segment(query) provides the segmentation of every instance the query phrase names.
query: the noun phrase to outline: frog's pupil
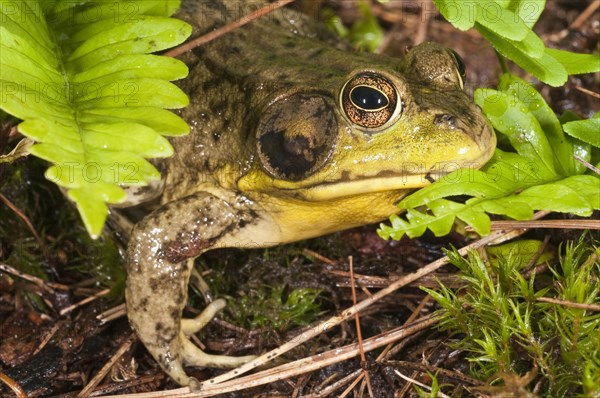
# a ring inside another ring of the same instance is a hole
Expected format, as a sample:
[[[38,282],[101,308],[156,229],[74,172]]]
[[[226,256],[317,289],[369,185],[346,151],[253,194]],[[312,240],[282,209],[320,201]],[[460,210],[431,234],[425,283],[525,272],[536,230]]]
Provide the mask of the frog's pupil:
[[[353,103],[358,107],[367,111],[374,111],[379,110],[386,107],[389,103],[388,99],[383,93],[378,90],[368,86],[358,86],[353,88],[350,94],[350,98]]]

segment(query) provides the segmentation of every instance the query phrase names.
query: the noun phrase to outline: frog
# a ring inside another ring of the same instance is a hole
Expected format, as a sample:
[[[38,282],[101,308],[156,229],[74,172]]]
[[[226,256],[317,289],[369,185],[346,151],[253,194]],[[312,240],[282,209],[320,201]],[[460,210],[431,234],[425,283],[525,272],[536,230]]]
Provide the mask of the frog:
[[[209,250],[224,248],[264,248],[307,239],[350,228],[378,222],[401,210],[396,205],[402,197],[460,167],[480,168],[492,155],[496,142],[494,132],[479,109],[464,91],[465,68],[458,54],[438,44],[426,42],[413,47],[401,58],[350,51],[348,44],[306,14],[284,7],[178,57],[189,67],[189,76],[177,83],[190,99],[190,105],[177,112],[191,126],[189,135],[169,138],[175,155],[156,163],[162,173],[161,181],[134,195],[132,203],[158,202],[157,207],[134,225],[126,250],[126,306],[130,324],[150,354],[176,383],[195,388],[200,382],[186,373],[185,366],[231,368],[252,360],[253,356],[234,357],[206,353],[191,342],[189,336],[199,331],[226,305],[222,299],[213,300],[196,318],[182,318],[194,260]],[[267,3],[260,1],[205,1],[184,1],[176,16],[193,26],[193,36],[199,36]]]

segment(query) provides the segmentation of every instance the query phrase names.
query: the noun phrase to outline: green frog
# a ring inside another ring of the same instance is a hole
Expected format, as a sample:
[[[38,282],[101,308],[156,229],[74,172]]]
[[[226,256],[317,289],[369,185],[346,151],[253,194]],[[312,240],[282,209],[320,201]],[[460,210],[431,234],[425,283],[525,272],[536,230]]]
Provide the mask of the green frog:
[[[225,303],[217,299],[196,319],[181,319],[194,258],[209,250],[227,247],[269,247],[383,220],[400,210],[394,205],[413,188],[422,187],[457,167],[480,167],[490,158],[495,146],[495,135],[479,110],[463,91],[464,65],[455,52],[433,43],[420,44],[408,52],[403,60],[380,55],[349,52],[346,44],[307,16],[289,9],[281,9],[181,56],[191,73],[179,86],[190,96],[191,104],[179,113],[190,124],[190,135],[170,139],[176,154],[162,163],[163,180],[131,197],[136,203],[158,198],[161,206],[136,224],[128,244],[126,301],[129,320],[142,342],[168,375],[181,385],[197,385],[197,381],[186,374],[183,366],[234,367],[253,358],[208,355],[190,341],[188,336],[199,331]],[[177,16],[193,25],[195,37],[225,24],[262,4],[256,1],[186,1]]]

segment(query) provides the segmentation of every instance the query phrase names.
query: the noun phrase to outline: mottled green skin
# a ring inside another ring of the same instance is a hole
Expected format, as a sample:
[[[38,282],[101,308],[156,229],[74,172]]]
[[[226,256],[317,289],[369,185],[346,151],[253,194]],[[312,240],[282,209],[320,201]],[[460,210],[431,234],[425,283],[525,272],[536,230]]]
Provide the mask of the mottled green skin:
[[[166,177],[161,199],[162,207],[145,217],[133,230],[127,254],[128,275],[127,292],[128,315],[132,325],[149,351],[172,378],[182,385],[194,383],[183,370],[183,365],[228,367],[247,360],[208,356],[191,344],[185,335],[196,331],[201,327],[181,326],[181,313],[185,304],[192,259],[207,250],[220,247],[265,247],[310,237],[384,219],[397,210],[393,204],[411,188],[423,186],[447,164],[479,167],[489,159],[495,145],[495,136],[478,109],[463,92],[455,63],[446,50],[434,44],[421,45],[412,50],[404,61],[387,57],[343,51],[347,46],[311,20],[290,10],[283,10],[236,30],[181,57],[190,68],[190,76],[179,84],[190,97],[192,104],[180,113],[191,126],[191,135],[171,139],[176,154],[162,165]],[[272,173],[258,154],[257,127],[265,115],[328,138],[333,144],[322,158],[322,162],[308,173],[297,172],[292,179],[280,178]],[[358,71],[377,72],[395,85],[403,109],[389,124],[374,130],[360,128],[348,120],[340,106],[340,93],[345,83]],[[195,36],[228,22],[213,7],[225,7],[231,16],[241,16],[236,10],[237,1],[189,1],[178,15],[194,26]],[[294,115],[285,103],[299,93],[311,96],[318,110],[306,108]]]
[[[257,22],[233,31],[214,41],[195,49],[182,57],[192,72],[183,84],[193,101],[182,113],[185,120],[195,120],[191,125],[191,135],[173,141],[176,153],[169,166],[169,179],[184,190],[196,191],[197,183],[194,177],[204,173],[212,174],[224,165],[233,166],[224,178],[227,184],[233,187],[237,179],[251,168],[254,157],[254,132],[251,126],[256,124],[261,111],[279,93],[319,85],[323,64],[308,62],[309,53],[303,64],[298,64],[298,53],[315,42],[291,33],[291,28],[303,29],[305,18],[301,17],[295,26],[281,16],[270,15]],[[194,27],[194,36],[210,31],[213,25],[220,26],[229,21],[205,21],[211,17],[223,16],[220,11],[204,12],[212,2],[187,2],[185,8],[180,11],[180,16]],[[235,5],[230,9],[225,3],[218,6],[226,9],[229,16],[241,16]],[[339,82],[339,74],[332,70],[331,84],[332,89]],[[313,47],[311,54],[322,51],[331,52],[329,48]],[[249,2],[244,2],[244,11],[253,10]],[[208,29],[197,30],[200,23]],[[269,40],[256,40],[259,36]],[[296,15],[291,10],[285,13]],[[178,196],[173,191],[169,195]]]

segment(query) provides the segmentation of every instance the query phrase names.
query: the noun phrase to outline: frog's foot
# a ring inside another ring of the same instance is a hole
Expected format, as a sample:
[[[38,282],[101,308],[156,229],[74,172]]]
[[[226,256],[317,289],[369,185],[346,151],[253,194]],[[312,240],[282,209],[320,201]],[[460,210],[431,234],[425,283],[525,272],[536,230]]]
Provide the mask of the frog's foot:
[[[206,326],[206,324],[212,320],[216,314],[226,306],[225,300],[219,299],[209,304],[199,315],[194,318],[181,320],[182,343],[182,354],[184,363],[193,366],[198,366],[218,368],[231,368],[239,366],[255,358],[255,356],[247,356],[235,357],[231,356],[206,354],[191,342],[186,336],[196,333]]]
[[[184,365],[232,368],[250,360],[254,357],[228,357],[205,354],[186,337],[201,329],[226,304],[221,300],[217,300],[195,319],[182,320],[181,316],[187,300],[188,285],[193,267],[193,261],[188,261],[214,246],[230,246],[223,236],[237,243],[240,225],[263,225],[256,220],[248,217],[249,211],[237,208],[217,197],[205,192],[200,192],[166,204],[137,223],[131,235],[127,253],[127,266],[128,270],[126,294],[127,312],[131,325],[147,349],[168,375],[181,385],[190,385],[197,382],[185,373]]]
[[[191,366],[218,368],[234,368],[254,359],[257,357],[252,355],[236,357],[223,355],[214,355],[205,353],[188,339],[184,337],[182,343],[182,352],[184,363]]]

